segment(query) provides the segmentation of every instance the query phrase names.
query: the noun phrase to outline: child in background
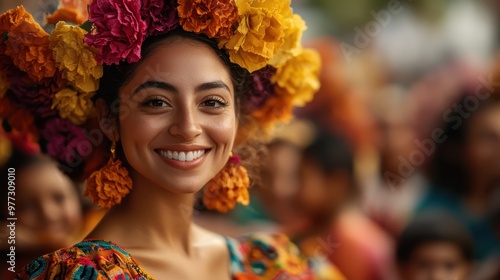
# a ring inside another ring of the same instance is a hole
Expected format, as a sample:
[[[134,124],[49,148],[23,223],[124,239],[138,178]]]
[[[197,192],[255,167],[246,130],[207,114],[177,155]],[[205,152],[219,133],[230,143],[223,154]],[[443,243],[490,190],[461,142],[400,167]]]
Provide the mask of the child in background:
[[[79,192],[73,182],[59,170],[56,163],[47,156],[39,153],[33,154],[27,154],[18,150],[14,150],[11,157],[2,168],[2,173],[7,174],[8,168],[15,168],[15,190],[16,244],[16,267],[20,268],[39,255],[52,251],[58,248],[68,246],[80,239],[84,226],[81,200]],[[1,235],[2,235],[1,250],[7,250],[10,245],[5,241],[9,234],[7,226],[2,226]],[[2,223],[7,223],[7,199],[2,202]],[[6,194],[7,190],[5,185],[3,192]],[[7,268],[1,270],[7,273]],[[9,277],[15,275],[10,272]],[[7,178],[7,175],[1,177]]]
[[[372,221],[362,212],[359,200],[359,194],[354,173],[354,159],[352,149],[344,137],[325,132],[324,128],[312,126],[314,133],[310,134],[309,142],[303,142],[300,161],[297,172],[299,179],[298,189],[294,195],[296,210],[308,223],[302,223],[302,227],[293,227],[301,231],[288,230],[304,253],[312,257],[327,257],[349,280],[391,279],[392,267],[391,260],[392,244],[387,235]]]
[[[443,280],[447,279],[454,280],[458,280],[469,279],[472,269],[474,257],[474,248],[472,239],[468,232],[457,222],[450,216],[438,212],[434,212],[419,216],[404,230],[398,241],[396,252],[396,256],[400,278],[406,280]]]

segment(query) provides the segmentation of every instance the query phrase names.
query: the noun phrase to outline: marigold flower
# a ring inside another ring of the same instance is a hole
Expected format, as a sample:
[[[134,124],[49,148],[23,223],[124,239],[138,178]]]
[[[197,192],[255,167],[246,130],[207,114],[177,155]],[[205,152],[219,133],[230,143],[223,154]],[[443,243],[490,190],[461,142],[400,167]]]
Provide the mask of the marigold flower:
[[[30,134],[32,138],[36,141],[40,138],[35,124],[35,120],[32,114],[25,108],[16,103],[8,94],[6,96],[0,99],[0,119],[6,119],[12,130],[17,130],[21,132]]]
[[[252,72],[261,68],[268,64],[284,42],[286,20],[285,16],[291,15],[290,0],[278,0],[274,1],[254,0],[242,0],[237,2],[239,18],[238,27],[235,33],[227,40],[221,41],[220,45],[223,45],[228,51],[231,61],[243,67]]]
[[[0,16],[0,32],[7,32],[7,40],[4,42],[6,46],[5,54],[9,55],[16,66],[21,70],[27,73],[34,81],[39,82],[44,78],[53,76],[55,72],[55,62],[52,57],[52,53],[48,46],[48,35],[34,19],[21,5],[16,9],[14,9]]]
[[[114,205],[121,203],[122,198],[129,193],[132,187],[132,181],[128,174],[128,170],[123,166],[121,161],[110,158],[107,164],[102,168],[93,172],[87,180],[84,195],[90,197],[93,203],[101,207],[108,208]]]
[[[301,42],[302,34],[306,28],[305,22],[299,15],[295,14],[291,14],[285,17],[284,39],[284,43],[279,49],[279,50],[271,60],[269,63],[275,67],[279,66],[287,60],[294,56],[299,55],[302,50]]]
[[[58,9],[53,13],[45,17],[48,24],[56,24],[59,22],[71,22],[77,24],[81,24],[86,21],[86,16],[81,13],[76,9],[71,7],[63,7]]]
[[[303,49],[303,51],[298,55],[288,60],[280,67],[278,67],[276,74],[272,77],[272,81],[276,84],[276,93],[283,95],[289,95],[292,99],[292,103],[295,105],[303,105],[312,99],[314,94],[320,87],[319,79],[320,65],[320,59],[319,55],[315,50],[309,49]]]
[[[103,71],[102,65],[98,64],[95,58],[98,50],[85,44],[83,41],[84,35],[88,33],[80,27],[68,25],[63,22],[59,22],[49,37],[50,45],[58,68],[62,73],[63,78],[69,81],[75,87],[84,92],[95,92],[98,88],[99,83],[98,79],[102,77]]]
[[[146,28],[146,24],[141,17],[141,1],[133,0],[94,0],[89,7],[89,20],[94,24],[95,32],[85,35],[85,42],[90,45],[96,47],[99,51],[97,58],[98,63],[117,64],[121,61],[125,60],[130,63],[137,62],[141,56],[141,46],[145,38]]]
[[[68,88],[66,88],[56,93],[53,102],[52,109],[57,108],[61,117],[62,118],[70,120],[73,124],[78,125],[83,124],[91,113],[93,109],[93,103],[91,99],[92,94],[88,93],[80,93]]]
[[[283,123],[289,121],[292,117],[293,101],[291,96],[274,96],[269,98],[264,107],[260,109],[253,112],[252,115],[255,118],[264,126],[269,125],[273,125],[276,123]]]
[[[238,203],[245,205],[249,205],[249,194],[248,190],[250,183],[246,168],[238,164],[235,156],[233,156],[222,170],[211,180],[206,184],[204,192],[203,201],[206,207],[210,209],[214,209],[220,212],[227,212],[234,208],[235,204]]]
[[[233,33],[235,25],[238,19],[238,13],[235,1],[233,0],[179,0],[179,5],[177,9],[179,14],[180,23],[184,30],[197,33],[202,33],[211,38],[229,38]]]

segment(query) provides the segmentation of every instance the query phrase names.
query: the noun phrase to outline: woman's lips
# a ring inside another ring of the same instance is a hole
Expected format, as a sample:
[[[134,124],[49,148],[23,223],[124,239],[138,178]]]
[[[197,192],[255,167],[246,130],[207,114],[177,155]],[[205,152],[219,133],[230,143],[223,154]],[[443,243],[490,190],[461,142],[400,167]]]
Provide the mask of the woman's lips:
[[[162,149],[156,149],[155,152],[167,163],[175,168],[182,169],[192,169],[200,166],[205,158],[207,153],[209,153],[211,149],[200,149],[198,148],[193,150],[184,150]]]

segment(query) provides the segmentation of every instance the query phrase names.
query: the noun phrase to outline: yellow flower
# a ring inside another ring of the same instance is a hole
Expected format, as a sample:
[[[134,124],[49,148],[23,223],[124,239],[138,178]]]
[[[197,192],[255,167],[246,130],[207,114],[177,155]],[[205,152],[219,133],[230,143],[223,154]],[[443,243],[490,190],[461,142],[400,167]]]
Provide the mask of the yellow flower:
[[[305,22],[299,15],[295,14],[291,14],[288,16],[286,16],[284,34],[285,32],[285,39],[283,44],[275,55],[270,62],[271,66],[278,67],[287,60],[294,56],[299,55],[302,49],[301,42],[302,33],[306,30],[306,26]]]
[[[320,56],[315,50],[309,49],[303,49],[300,54],[288,60],[278,68],[276,74],[271,79],[273,83],[276,83],[276,92],[280,95],[290,95],[292,99],[292,104],[301,106],[312,99],[315,92],[319,91],[320,84],[319,80],[320,64]]]
[[[5,74],[6,73],[0,72],[0,99],[4,97],[6,92],[9,87],[9,83]]]
[[[258,0],[236,0],[239,17],[238,27],[235,33],[226,41],[221,41],[221,46],[224,46],[228,51],[231,61],[243,67],[252,72],[266,66],[283,44],[285,40],[286,17],[292,14],[290,6],[290,0],[276,0],[272,1]]]
[[[80,125],[84,123],[89,115],[93,109],[93,104],[91,98],[93,94],[87,93],[78,93],[71,89],[65,88],[55,94],[52,106],[52,109],[57,108],[61,117],[68,119],[75,125]]]
[[[59,22],[50,36],[49,41],[57,67],[63,74],[63,78],[67,79],[70,83],[83,92],[95,92],[98,88],[98,79],[103,75],[102,65],[97,64],[95,57],[97,53],[96,49],[85,44],[83,40],[84,36],[87,32],[80,27],[68,25],[63,22]]]

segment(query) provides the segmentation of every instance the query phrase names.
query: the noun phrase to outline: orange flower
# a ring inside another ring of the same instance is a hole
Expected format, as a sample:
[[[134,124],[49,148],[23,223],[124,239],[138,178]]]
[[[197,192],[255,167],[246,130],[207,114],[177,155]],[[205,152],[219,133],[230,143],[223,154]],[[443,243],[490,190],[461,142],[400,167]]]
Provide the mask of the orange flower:
[[[127,168],[123,167],[121,161],[110,158],[107,164],[99,170],[93,172],[87,180],[84,195],[90,197],[93,203],[101,207],[108,208],[121,202],[122,198],[126,196],[130,191],[132,187],[132,181],[128,174]]]
[[[233,33],[233,29],[238,19],[238,14],[236,4],[234,0],[192,0],[188,1],[184,0],[179,0],[178,12],[179,16],[179,21],[184,30],[197,33],[202,33],[211,38],[229,38]]]
[[[34,81],[39,82],[45,77],[50,77],[54,75],[55,71],[55,62],[52,57],[52,52],[49,48],[49,36],[26,10],[21,6],[4,14],[0,18],[0,31],[7,32],[8,39],[5,41],[6,47],[5,54],[9,55],[12,59],[14,64],[21,70],[27,73]]]
[[[274,96],[270,98],[266,103],[264,107],[252,112],[252,116],[263,126],[271,126],[277,123],[284,123],[290,120],[292,117],[293,101],[291,96]]]
[[[206,207],[210,209],[214,209],[220,212],[227,212],[233,208],[237,202],[244,205],[249,205],[249,195],[248,190],[250,183],[246,168],[234,162],[231,158],[226,165],[205,187],[203,201]]]
[[[69,7],[58,8],[53,14],[47,16],[46,19],[48,24],[55,24],[59,22],[60,21],[69,22],[77,24],[81,24],[86,21],[85,20],[86,18],[77,10],[73,8]]]
[[[20,106],[16,103],[10,98],[10,97],[6,96],[0,99],[0,118],[7,119],[8,124],[10,125],[13,130],[17,130],[24,133],[28,133],[35,142],[38,141],[39,137],[38,131],[35,125],[35,120],[31,113],[25,108]]]

